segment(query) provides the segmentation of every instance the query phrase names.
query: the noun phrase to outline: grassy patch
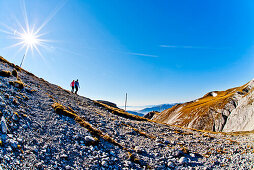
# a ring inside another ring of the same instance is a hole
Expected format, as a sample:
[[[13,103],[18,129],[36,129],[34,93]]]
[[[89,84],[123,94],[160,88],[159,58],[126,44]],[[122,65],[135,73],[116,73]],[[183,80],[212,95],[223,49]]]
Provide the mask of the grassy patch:
[[[10,77],[11,76],[11,72],[10,71],[0,70],[0,76],[6,77]]]
[[[142,136],[144,136],[148,138],[155,139],[157,138],[153,136],[148,134],[133,127],[129,125],[125,124],[122,123],[122,125],[126,126],[134,130],[134,131]]]
[[[63,115],[73,118],[77,117],[76,116],[76,114],[74,114],[74,113],[67,110],[67,108],[66,110],[64,106],[58,103],[54,103],[52,106],[57,114]]]
[[[77,122],[83,127],[85,127],[92,135],[103,138],[105,140],[115,145],[121,147],[119,148],[123,148],[120,144],[115,141],[114,139],[107,135],[104,135],[103,132],[95,128],[89,123],[82,118],[80,117],[72,111],[67,110],[67,108],[60,104],[55,102],[52,106],[57,114],[64,115],[72,118]]]
[[[94,136],[99,137],[112,144],[117,146],[121,149],[127,151],[130,157],[130,160],[142,166],[144,166],[149,169],[150,169],[150,166],[147,164],[143,163],[138,159],[131,153],[133,151],[130,151],[126,148],[121,145],[121,144],[117,142],[111,137],[107,134],[105,134],[101,131],[95,128],[89,123],[85,120],[79,116],[71,109],[71,111],[66,109],[68,109],[68,108],[56,102],[52,105],[52,106],[57,114],[59,114],[67,116],[72,118],[77,122],[83,127],[84,127]]]
[[[9,84],[16,87],[20,89],[23,89],[25,85],[24,84],[22,81],[10,81]]]
[[[16,70],[21,71],[22,68],[21,68],[18,66],[12,63],[11,63],[5,59],[1,56],[0,57],[0,62],[6,63],[7,64],[11,66],[16,69]]]

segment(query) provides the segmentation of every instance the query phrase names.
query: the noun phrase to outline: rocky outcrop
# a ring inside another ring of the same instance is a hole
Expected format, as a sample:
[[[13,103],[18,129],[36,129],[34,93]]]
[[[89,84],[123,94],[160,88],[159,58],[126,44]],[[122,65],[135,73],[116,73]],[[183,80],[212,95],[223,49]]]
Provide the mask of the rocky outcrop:
[[[112,107],[117,108],[118,108],[116,104],[108,101],[101,100],[97,100],[97,101]]]
[[[143,116],[146,118],[151,119],[152,119],[155,114],[159,114],[160,113],[156,111],[152,111]]]
[[[217,131],[223,131],[227,132],[232,131],[249,131],[254,130],[254,102],[254,94],[253,90],[254,84],[254,80],[251,80],[250,82],[240,87],[229,89],[225,91],[216,91],[210,92],[205,95],[201,98],[193,101],[177,105],[170,109],[168,109],[153,117],[154,121],[175,125],[179,125],[185,127],[198,129],[202,130]]]

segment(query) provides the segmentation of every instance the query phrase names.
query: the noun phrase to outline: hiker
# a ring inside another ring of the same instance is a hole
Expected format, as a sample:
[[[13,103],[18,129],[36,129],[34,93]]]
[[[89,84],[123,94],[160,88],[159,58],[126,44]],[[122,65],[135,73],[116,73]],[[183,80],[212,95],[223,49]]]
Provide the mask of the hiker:
[[[73,80],[70,85],[72,88],[71,92],[72,92],[73,94],[74,90],[75,81]]]
[[[77,94],[78,88],[80,88],[78,80],[78,78],[75,82],[75,94]]]

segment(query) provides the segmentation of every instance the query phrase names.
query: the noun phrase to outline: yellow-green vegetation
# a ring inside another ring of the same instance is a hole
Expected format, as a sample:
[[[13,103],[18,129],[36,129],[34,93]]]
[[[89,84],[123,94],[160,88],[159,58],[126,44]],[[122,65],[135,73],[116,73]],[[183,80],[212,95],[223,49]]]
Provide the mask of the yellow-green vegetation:
[[[18,73],[16,69],[15,68],[12,72],[12,74],[14,77],[18,77]]]
[[[36,91],[36,90],[28,88],[25,90],[29,93],[37,92]]]
[[[78,116],[78,115],[71,111],[67,110],[67,108],[60,104],[55,102],[52,106],[57,114],[59,114],[67,116],[72,118],[80,124],[81,126],[86,128],[92,135],[103,138],[103,139],[120,147],[123,148],[120,144],[115,141],[114,139],[107,135],[104,135],[103,132],[95,128],[89,123],[82,118]]]
[[[146,118],[131,114],[127,112],[126,112],[122,109],[112,107],[100,102],[96,101],[94,101],[95,105],[96,105],[103,108],[108,111],[119,116],[134,120],[143,121],[149,121],[149,119],[146,119]]]
[[[248,101],[248,105],[250,105],[254,104],[254,99],[252,98],[251,97]]]
[[[24,83],[21,81],[14,81],[16,87],[17,86],[19,89],[23,89],[24,87]]]
[[[22,81],[17,81],[19,80],[15,81],[10,81],[9,84],[16,87],[20,89],[23,89],[25,85],[24,84]]]
[[[153,136],[148,134],[133,127],[129,125],[122,123],[122,125],[126,126],[134,130],[134,131],[142,136],[144,136],[148,138],[155,139],[157,138]]]
[[[8,94],[5,94],[5,98],[8,99],[10,98]]]
[[[1,56],[0,57],[0,62],[6,63],[10,66],[14,67],[16,70],[21,71],[21,68],[18,66],[12,63],[11,63],[5,59]]]
[[[17,112],[12,112],[18,117],[19,119],[19,114]]]
[[[245,131],[231,132],[223,132],[229,135],[235,136],[236,135],[247,135],[252,134],[253,135],[254,134],[254,130],[250,131]]]
[[[10,77],[11,76],[11,72],[10,71],[0,70],[0,76],[6,77]]]
[[[130,152],[128,152],[128,154],[130,161],[131,161],[138,164],[142,167],[145,166],[147,170],[148,169],[152,169],[152,167],[150,165],[142,163],[140,160],[141,159],[138,159],[135,155]]]
[[[24,95],[22,96],[25,101],[29,100],[30,99],[26,96]]]
[[[122,145],[117,142],[112,138],[108,135],[107,134],[105,135],[104,136],[103,132],[95,128],[89,123],[83,119],[78,116],[76,116],[75,119],[81,126],[86,128],[92,135],[103,138],[104,140],[109,142],[115,145],[120,147],[122,150],[124,147]]]
[[[132,154],[131,153],[128,149],[124,147],[119,143],[117,142],[111,137],[107,134],[103,134],[103,132],[95,128],[89,123],[85,120],[76,114],[71,108],[67,108],[64,106],[56,102],[52,105],[57,114],[60,114],[68,116],[72,118],[74,118],[74,120],[78,122],[81,126],[86,128],[93,136],[99,137],[110,143],[111,143],[128,152],[130,157],[130,160],[142,166],[144,166],[149,169],[150,169],[150,166],[146,164],[141,163],[139,159],[138,159]],[[96,144],[99,141],[96,137],[95,140]],[[67,110],[67,109],[71,109],[72,110]]]
[[[226,153],[223,149],[217,149],[217,151],[216,149],[217,153],[223,154]]]
[[[18,101],[14,98],[13,100],[13,104],[16,105],[18,104]]]
[[[189,152],[189,150],[185,147],[184,146],[180,149],[183,153],[188,154]]]
[[[64,106],[58,103],[54,103],[52,106],[57,114],[63,115],[73,118],[77,117],[76,116],[76,114],[67,110],[66,110]]]
[[[155,119],[155,121],[160,122],[166,122],[172,113],[179,113],[178,120],[182,120],[177,122],[178,125],[183,126],[188,126],[189,123],[193,121],[193,118],[196,118],[196,122],[192,122],[194,123],[197,129],[212,130],[213,126],[213,118],[210,114],[209,110],[213,110],[215,111],[219,109],[223,109],[227,103],[229,103],[232,99],[233,95],[237,92],[241,93],[246,94],[246,88],[247,84],[244,85],[239,87],[229,89],[225,91],[216,91],[208,93],[201,98],[197,99],[197,100],[178,105],[175,106],[160,113]],[[213,95],[213,93],[215,94],[217,95]]]
[[[8,61],[1,56],[0,57],[0,61],[6,63],[10,63]]]

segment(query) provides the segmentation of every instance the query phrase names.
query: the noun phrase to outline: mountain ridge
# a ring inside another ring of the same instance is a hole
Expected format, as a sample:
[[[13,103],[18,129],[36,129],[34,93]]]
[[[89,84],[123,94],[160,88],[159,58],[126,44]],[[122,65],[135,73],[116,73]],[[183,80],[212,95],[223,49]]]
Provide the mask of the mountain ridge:
[[[7,62],[0,57],[0,114],[1,118],[0,139],[0,168],[7,169],[175,169],[198,168],[202,169],[213,168],[229,168],[233,169],[244,168],[253,168],[253,138],[249,135],[234,135],[226,133],[215,133],[205,132],[174,126],[167,125],[127,113],[122,109],[116,108],[100,102],[81,96],[74,94],[67,90],[43,80],[11,63]],[[16,77],[14,69],[17,73]],[[232,161],[225,161],[229,159]]]
[[[173,124],[191,128],[208,130],[213,131],[245,131],[253,130],[254,127],[248,128],[248,126],[241,128],[236,128],[232,126],[233,121],[231,121],[232,119],[237,120],[236,116],[232,117],[231,113],[238,109],[238,113],[234,113],[240,115],[241,110],[239,110],[239,103],[241,103],[243,99],[248,98],[249,103],[253,98],[253,86],[254,80],[250,81],[242,86],[233,88],[223,91],[213,91],[206,94],[202,97],[196,100],[177,105],[160,113],[160,114],[153,117],[153,120],[169,124]],[[251,101],[250,115],[246,113],[250,119],[248,122],[254,121],[254,118],[252,109],[253,107]],[[247,104],[241,107],[249,107]],[[245,122],[241,121],[237,126]]]

